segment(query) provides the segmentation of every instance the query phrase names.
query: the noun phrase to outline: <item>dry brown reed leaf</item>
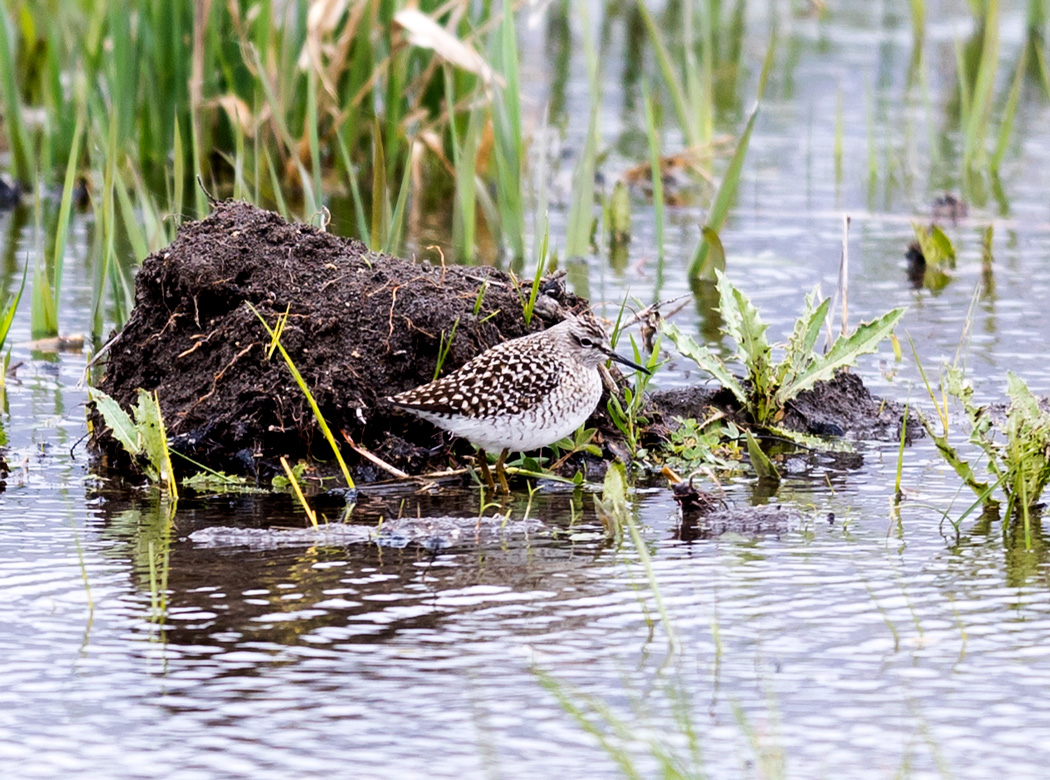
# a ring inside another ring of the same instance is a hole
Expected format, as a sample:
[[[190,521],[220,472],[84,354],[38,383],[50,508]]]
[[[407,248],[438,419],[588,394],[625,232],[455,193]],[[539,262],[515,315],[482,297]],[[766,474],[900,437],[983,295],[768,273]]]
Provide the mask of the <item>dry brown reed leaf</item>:
[[[254,138],[256,129],[256,118],[245,101],[233,93],[227,93],[209,102],[213,105],[217,105],[225,111],[231,123],[237,126],[247,138]]]
[[[322,66],[324,50],[324,43],[336,29],[349,4],[349,0],[314,0],[310,4],[307,19],[307,30],[304,44],[297,62],[300,71],[305,71],[312,66],[318,76],[325,91],[334,98],[337,94],[332,74]],[[358,20],[361,16],[357,14],[353,17]]]
[[[399,11],[394,15],[393,22],[403,29],[410,44],[433,51],[440,57],[451,64],[479,76],[489,85],[495,84],[501,87],[505,85],[503,80],[473,47],[456,37],[429,16],[415,9],[407,8]]]

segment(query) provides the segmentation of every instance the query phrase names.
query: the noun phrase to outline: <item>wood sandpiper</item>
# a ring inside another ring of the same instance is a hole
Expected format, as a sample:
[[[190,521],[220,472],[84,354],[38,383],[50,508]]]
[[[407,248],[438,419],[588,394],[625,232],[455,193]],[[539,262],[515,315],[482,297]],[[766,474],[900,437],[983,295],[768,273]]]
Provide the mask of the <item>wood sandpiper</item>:
[[[600,400],[603,384],[598,367],[609,358],[647,374],[649,370],[611,351],[605,331],[591,314],[572,316],[545,330],[502,343],[478,355],[453,373],[430,383],[391,397],[386,400],[478,446],[478,463],[488,488],[495,488],[484,451],[502,451],[495,465],[503,493],[509,493],[504,467],[509,451],[531,451],[551,444],[573,433],[592,413]]]

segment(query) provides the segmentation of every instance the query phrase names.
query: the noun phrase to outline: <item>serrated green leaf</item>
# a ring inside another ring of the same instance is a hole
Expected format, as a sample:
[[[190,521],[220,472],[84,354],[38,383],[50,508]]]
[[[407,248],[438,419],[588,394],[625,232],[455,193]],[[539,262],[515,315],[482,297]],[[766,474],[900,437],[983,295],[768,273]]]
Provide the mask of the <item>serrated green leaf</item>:
[[[963,481],[967,485],[980,497],[989,491],[987,484],[979,480],[968,461],[958,455],[957,451],[949,444],[947,436],[938,434],[925,416],[920,413],[919,418],[927,433],[935,444],[942,457],[953,469]]]
[[[725,274],[717,273],[717,289],[719,293],[720,309],[724,324],[722,330],[737,343],[738,350],[736,357],[748,367],[752,377],[761,371],[752,370],[752,366],[768,366],[769,345],[765,337],[765,332],[768,326],[762,322],[761,317],[757,309],[745,294],[733,286]]]
[[[1043,415],[1040,410],[1038,400],[1031,392],[1025,383],[1013,371],[1007,371],[1007,393],[1011,403],[1011,411],[1020,411],[1030,422],[1039,422]]]
[[[814,347],[830,307],[830,298],[825,298],[819,305],[815,305],[818,297],[818,291],[815,287],[807,296],[803,313],[796,322],[792,333],[787,342],[784,359],[776,370],[776,382],[778,387],[791,382],[793,378],[803,371],[809,361],[814,359]]]
[[[89,388],[89,398],[93,401],[106,424],[111,430],[112,434],[128,453],[134,457],[143,452],[138,430],[131,418],[119,405],[116,401],[102,391],[96,388]]]
[[[734,376],[720,359],[704,347],[700,346],[690,337],[679,330],[674,324],[663,322],[660,326],[661,332],[667,335],[675,345],[678,352],[687,358],[694,361],[700,368],[713,376],[722,386],[730,391],[742,405],[747,406],[747,395],[741,382]]]
[[[905,310],[897,307],[871,323],[863,323],[847,336],[840,336],[833,344],[827,355],[817,359],[791,381],[777,389],[774,399],[775,405],[779,407],[819,381],[831,379],[840,368],[854,364],[858,356],[875,351],[882,340],[887,337],[903,316]]]

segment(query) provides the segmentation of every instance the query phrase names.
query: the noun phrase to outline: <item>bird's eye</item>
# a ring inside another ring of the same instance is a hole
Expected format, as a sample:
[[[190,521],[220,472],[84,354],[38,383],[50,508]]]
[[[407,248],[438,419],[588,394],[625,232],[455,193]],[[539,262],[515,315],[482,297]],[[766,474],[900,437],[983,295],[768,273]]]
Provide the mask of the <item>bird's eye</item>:
[[[590,338],[584,337],[580,339],[581,346],[589,348],[595,346],[595,344]]]

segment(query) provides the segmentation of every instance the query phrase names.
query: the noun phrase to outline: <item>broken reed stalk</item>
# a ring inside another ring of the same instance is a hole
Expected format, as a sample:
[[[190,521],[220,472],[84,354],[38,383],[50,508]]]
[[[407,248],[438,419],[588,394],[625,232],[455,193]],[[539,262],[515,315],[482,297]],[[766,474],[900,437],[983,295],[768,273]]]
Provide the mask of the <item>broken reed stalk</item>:
[[[371,462],[399,479],[412,479],[411,475],[393,466],[380,458],[366,448],[356,444],[345,430],[341,431],[345,441],[355,453]],[[420,475],[421,478],[427,475]]]
[[[843,214],[843,228],[842,249],[839,282],[842,305],[841,328],[841,335],[848,333],[848,291],[849,269],[848,240],[849,236],[850,216],[847,214]]]
[[[330,446],[343,474],[349,488],[355,489],[355,485],[348,468],[332,433],[319,408],[317,403],[291,358],[279,340],[280,332],[283,328],[283,324],[280,320],[276,328],[271,328],[261,314],[249,301],[245,303],[260,321],[272,339],[271,349],[275,346],[280,352],[295,381],[304,394],[309,404],[317,422]]]

